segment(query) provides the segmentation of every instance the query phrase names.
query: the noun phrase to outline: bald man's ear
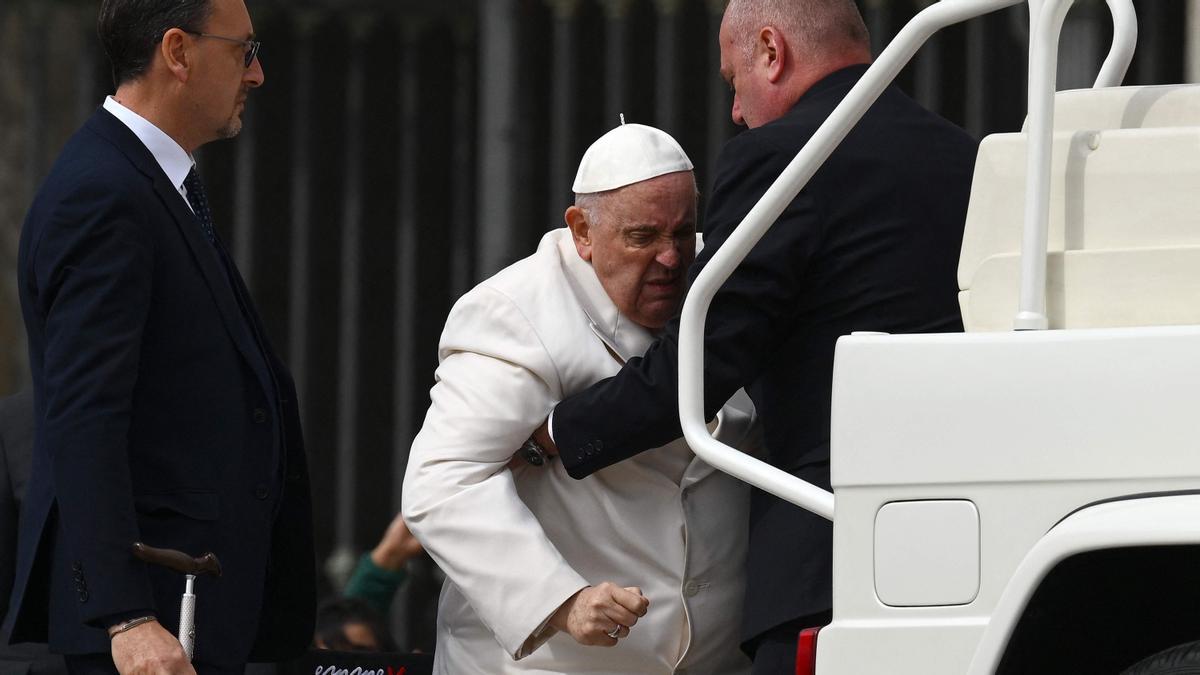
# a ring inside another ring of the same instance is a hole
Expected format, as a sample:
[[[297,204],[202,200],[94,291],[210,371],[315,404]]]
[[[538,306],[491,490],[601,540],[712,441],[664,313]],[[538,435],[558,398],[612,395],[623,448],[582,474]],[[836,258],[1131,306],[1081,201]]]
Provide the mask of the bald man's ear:
[[[565,211],[564,219],[571,232],[578,254],[584,260],[590,262],[592,258],[592,244],[590,236],[591,225],[588,220],[586,212],[578,206],[573,205]]]
[[[179,28],[172,28],[165,33],[160,44],[160,55],[163,59],[169,72],[180,82],[185,82],[189,79],[192,54],[189,52],[192,42],[189,35]]]
[[[786,39],[780,31],[771,26],[766,26],[760,29],[756,45],[755,59],[763,67],[767,80],[772,83],[777,83],[782,77],[790,56]]]

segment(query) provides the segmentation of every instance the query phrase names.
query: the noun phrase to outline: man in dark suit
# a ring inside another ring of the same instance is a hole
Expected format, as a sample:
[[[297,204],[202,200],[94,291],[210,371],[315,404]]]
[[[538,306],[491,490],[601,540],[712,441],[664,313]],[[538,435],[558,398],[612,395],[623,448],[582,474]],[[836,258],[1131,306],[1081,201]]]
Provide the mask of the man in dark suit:
[[[184,581],[180,574],[141,562],[130,553],[134,541],[197,555],[211,550],[222,562],[224,576],[197,580],[196,671],[240,673],[247,660],[273,660],[301,652],[312,635],[315,600],[310,496],[293,383],[270,345],[246,288],[213,225],[209,206],[191,155],[201,144],[238,134],[245,98],[264,81],[251,21],[243,0],[103,0],[98,31],[113,68],[116,91],[69,141],[29,210],[21,236],[18,288],[27,332],[34,389],[36,436],[32,475],[22,516],[15,584],[5,630],[12,642],[48,640],[52,650],[66,654],[71,672],[192,672],[175,633]]]
[[[955,274],[977,144],[964,131],[923,109],[894,87],[887,90],[717,293],[708,315],[705,339],[705,408],[710,417],[739,387],[747,387],[763,420],[769,461],[785,470],[828,489],[830,408],[834,346],[838,337],[860,329],[898,333],[961,331]],[[733,0],[727,7],[720,33],[722,74],[734,90],[733,120],[750,128],[727,143],[718,160],[715,185],[706,218],[705,247],[690,272],[696,275],[866,70],[870,57],[866,28],[852,0]],[[755,654],[755,673],[793,672],[798,630],[827,622],[831,605],[832,527],[826,520],[757,490],[752,499],[744,629],[745,648]],[[681,435],[677,407],[677,321],[641,359],[632,359],[619,374],[559,403],[551,417],[550,439],[542,430],[535,439],[556,447],[568,472],[577,479]]]
[[[28,389],[0,400],[0,619],[6,614],[15,566],[18,516],[29,476],[33,439],[33,417],[32,396]]]
[[[13,580],[16,555],[18,518],[29,478],[33,444],[33,398],[30,389],[25,389],[16,394],[0,399],[0,621],[6,613]],[[0,645],[0,674],[6,675],[55,673],[66,672],[61,657],[48,654],[44,645],[29,644],[16,646]]]

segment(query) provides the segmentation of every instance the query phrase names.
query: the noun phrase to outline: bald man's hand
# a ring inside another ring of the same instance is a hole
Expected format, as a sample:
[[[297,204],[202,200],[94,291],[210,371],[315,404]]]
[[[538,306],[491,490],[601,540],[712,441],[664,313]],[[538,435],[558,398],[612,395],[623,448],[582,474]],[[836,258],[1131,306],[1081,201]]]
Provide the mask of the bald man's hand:
[[[559,452],[549,432],[549,419],[547,419],[533,432],[532,437],[534,441],[538,443],[547,454],[552,457],[558,456]]]
[[[550,436],[548,429],[549,420],[547,418],[531,435],[531,439],[537,443],[543,450],[549,459],[557,457],[559,453],[557,448]],[[509,461],[507,465],[510,470],[514,470],[522,466],[531,465],[523,456],[521,449],[517,449]]]

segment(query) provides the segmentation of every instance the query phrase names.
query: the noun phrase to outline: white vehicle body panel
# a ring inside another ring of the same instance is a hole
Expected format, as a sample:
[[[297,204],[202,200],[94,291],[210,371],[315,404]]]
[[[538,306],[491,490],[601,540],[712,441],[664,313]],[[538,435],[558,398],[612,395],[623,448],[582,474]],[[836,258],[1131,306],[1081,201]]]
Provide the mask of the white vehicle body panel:
[[[820,633],[817,672],[826,675],[966,673],[988,626],[1006,639],[1004,622],[1018,619],[1023,602],[1049,568],[1035,564],[1057,562],[1072,546],[1047,536],[1060,521],[1087,504],[1122,496],[1196,489],[1200,479],[1200,327],[1190,327],[896,336],[858,335],[839,341],[834,378],[832,433],[832,483],[837,496],[834,542],[834,622]],[[968,500],[979,512],[980,585],[972,603],[934,607],[887,607],[876,594],[873,522],[884,504],[923,500]],[[1185,531],[1200,542],[1200,527],[1194,525]],[[1002,597],[1009,603],[1007,614],[998,614]],[[1000,651],[1004,642],[992,639],[988,647]],[[1150,521],[1128,529],[1151,531]]]

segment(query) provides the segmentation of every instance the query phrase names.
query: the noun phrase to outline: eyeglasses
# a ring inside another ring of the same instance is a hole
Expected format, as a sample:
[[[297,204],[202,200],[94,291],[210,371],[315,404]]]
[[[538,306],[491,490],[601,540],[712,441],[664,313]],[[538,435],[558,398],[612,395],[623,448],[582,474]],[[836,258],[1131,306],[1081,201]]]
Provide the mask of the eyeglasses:
[[[244,40],[193,31],[184,30],[184,32],[198,37],[215,39],[235,43],[240,45],[245,49],[244,62],[244,66],[248,69],[256,58],[262,42],[254,40]]]

